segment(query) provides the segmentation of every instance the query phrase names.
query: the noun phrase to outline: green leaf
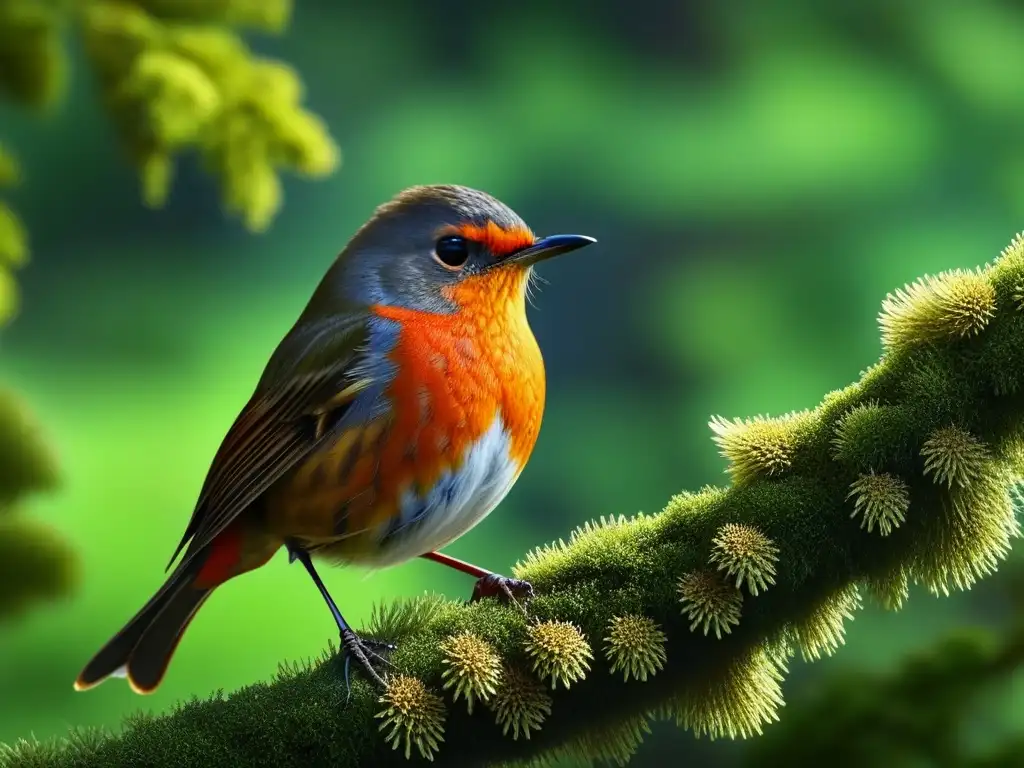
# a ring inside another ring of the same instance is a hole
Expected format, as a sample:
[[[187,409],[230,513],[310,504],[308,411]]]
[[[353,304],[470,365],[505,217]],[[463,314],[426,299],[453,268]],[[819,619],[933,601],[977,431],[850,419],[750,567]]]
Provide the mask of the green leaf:
[[[137,4],[156,17],[164,19],[204,23],[236,25],[256,28],[270,32],[279,32],[284,30],[290,22],[292,7],[292,0],[136,0]]]
[[[60,38],[60,17],[57,11],[43,3],[26,0],[6,0],[0,7],[0,91],[19,104],[32,107],[46,106],[55,102],[62,92],[66,77],[66,62]]]
[[[16,499],[29,492],[52,489],[57,483],[58,475],[55,457],[44,440],[36,423],[25,404],[10,391],[0,389],[0,513],[8,509]]]
[[[19,617],[36,602],[64,597],[76,584],[79,574],[78,561],[73,551],[56,530],[42,524],[19,519],[0,519],[0,624]]]
[[[0,266],[0,328],[15,315],[18,307],[18,299],[17,286],[13,277],[9,270]]]
[[[6,265],[10,267],[22,266],[27,261],[28,253],[28,243],[27,234],[20,220],[11,208],[0,201],[0,266]]]
[[[20,167],[15,157],[0,144],[0,186],[10,187],[19,183],[21,179],[21,174]]]

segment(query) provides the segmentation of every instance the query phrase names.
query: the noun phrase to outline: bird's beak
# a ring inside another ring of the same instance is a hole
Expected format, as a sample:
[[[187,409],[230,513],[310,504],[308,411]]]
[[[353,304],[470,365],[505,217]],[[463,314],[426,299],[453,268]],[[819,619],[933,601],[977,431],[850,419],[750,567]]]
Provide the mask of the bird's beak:
[[[555,256],[579,249],[597,242],[595,238],[581,235],[554,235],[537,240],[531,245],[512,254],[505,259],[505,263],[513,263],[524,266],[531,266],[539,262]]]

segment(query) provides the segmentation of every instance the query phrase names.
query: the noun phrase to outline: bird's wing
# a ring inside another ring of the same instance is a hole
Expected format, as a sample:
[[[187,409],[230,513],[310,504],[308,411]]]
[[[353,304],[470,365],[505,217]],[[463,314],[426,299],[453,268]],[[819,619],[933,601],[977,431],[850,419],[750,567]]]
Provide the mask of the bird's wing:
[[[294,370],[285,370],[272,377],[269,383],[262,382],[228,431],[211,465],[191,519],[171,561],[189,544],[183,563],[206,546],[271,485],[322,442],[329,427],[336,424],[358,394],[373,382],[352,372],[364,355],[363,346],[366,339],[365,324],[357,322],[334,328],[328,344],[318,348],[313,365],[305,355]]]

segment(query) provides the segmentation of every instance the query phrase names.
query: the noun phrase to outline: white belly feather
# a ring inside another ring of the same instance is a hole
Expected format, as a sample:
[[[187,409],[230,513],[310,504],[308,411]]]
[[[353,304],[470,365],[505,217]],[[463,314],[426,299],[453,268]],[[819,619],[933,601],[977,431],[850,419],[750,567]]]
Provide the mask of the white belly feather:
[[[509,492],[522,469],[511,456],[511,441],[499,412],[490,428],[474,443],[467,448],[458,471],[445,471],[426,496],[407,491],[400,500],[400,524],[382,533],[381,546],[372,559],[375,566],[386,567],[442,548],[468,531],[488,515]]]

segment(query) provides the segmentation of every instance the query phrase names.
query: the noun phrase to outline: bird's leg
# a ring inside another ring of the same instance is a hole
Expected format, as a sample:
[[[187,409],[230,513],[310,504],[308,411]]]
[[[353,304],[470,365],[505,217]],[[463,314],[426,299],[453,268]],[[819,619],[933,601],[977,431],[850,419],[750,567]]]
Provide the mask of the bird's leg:
[[[287,547],[289,554],[289,562],[299,561],[303,565],[325,601],[339,629],[345,662],[345,681],[350,694],[349,675],[349,663],[353,657],[376,684],[384,686],[384,681],[375,670],[371,658],[387,663],[376,651],[391,651],[395,649],[394,645],[385,642],[360,638],[345,620],[315,568],[308,551],[298,545],[289,543]]]
[[[535,595],[532,585],[527,581],[503,576],[486,570],[474,565],[439,552],[430,552],[421,556],[427,559],[445,565],[477,579],[471,599],[471,603],[486,597],[493,597],[504,598],[516,604],[516,598],[527,600]]]

